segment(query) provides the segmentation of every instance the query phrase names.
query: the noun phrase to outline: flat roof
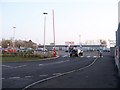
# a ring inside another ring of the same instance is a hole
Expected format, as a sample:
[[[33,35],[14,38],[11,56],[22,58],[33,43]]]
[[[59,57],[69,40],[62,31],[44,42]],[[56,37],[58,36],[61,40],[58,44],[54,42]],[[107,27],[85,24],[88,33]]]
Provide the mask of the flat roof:
[[[81,45],[83,47],[102,47],[102,45]],[[67,47],[69,45],[55,45],[56,47]],[[53,47],[54,45],[45,45],[47,47]],[[77,47],[81,46],[79,45],[70,45],[72,46]],[[44,45],[40,45],[42,48]]]

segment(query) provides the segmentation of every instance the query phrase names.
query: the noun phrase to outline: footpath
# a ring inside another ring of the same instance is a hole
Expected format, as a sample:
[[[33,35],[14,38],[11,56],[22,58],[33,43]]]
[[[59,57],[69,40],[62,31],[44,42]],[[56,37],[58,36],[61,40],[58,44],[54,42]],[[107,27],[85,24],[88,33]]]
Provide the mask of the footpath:
[[[88,68],[87,69],[72,73],[56,78],[52,79],[42,83],[39,83],[33,86],[32,88],[120,88],[120,82],[117,76],[117,71],[116,73],[114,62],[114,58],[112,57],[108,54],[104,54],[104,57],[102,58],[98,58],[96,62],[91,66]]]

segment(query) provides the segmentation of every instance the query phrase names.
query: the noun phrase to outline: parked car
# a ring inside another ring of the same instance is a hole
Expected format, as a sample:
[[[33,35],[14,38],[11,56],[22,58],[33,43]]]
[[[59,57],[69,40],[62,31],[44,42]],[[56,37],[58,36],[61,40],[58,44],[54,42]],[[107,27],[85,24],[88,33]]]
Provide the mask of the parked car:
[[[15,51],[17,50],[13,48],[9,48],[8,51],[8,52],[13,53],[17,52]]]
[[[38,48],[34,51],[44,51],[44,48]],[[46,49],[45,47],[45,51],[49,51]]]
[[[70,53],[70,57],[75,56],[83,56],[83,50],[78,49],[74,49],[69,52]]]
[[[14,48],[2,48],[2,52],[5,53],[14,53],[18,51]]]
[[[32,53],[34,52],[34,49],[32,48],[21,48],[17,51],[19,52],[23,52]]]

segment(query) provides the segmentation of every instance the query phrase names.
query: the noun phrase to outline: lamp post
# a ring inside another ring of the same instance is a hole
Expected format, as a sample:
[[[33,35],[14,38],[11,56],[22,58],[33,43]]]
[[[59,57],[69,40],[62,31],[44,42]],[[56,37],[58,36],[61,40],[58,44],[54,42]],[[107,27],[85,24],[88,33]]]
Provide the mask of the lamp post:
[[[16,27],[13,27],[13,49],[15,49],[15,31]]]
[[[46,15],[49,13],[44,12],[43,14],[45,15],[44,18],[44,46],[43,50],[45,53],[45,36],[46,24]]]
[[[82,47],[81,44],[81,35],[79,35],[79,41],[80,49]]]
[[[53,51],[54,49],[53,53],[55,58],[57,55],[55,45],[55,32],[54,19],[54,10],[52,10],[53,16],[53,34],[54,46]]]

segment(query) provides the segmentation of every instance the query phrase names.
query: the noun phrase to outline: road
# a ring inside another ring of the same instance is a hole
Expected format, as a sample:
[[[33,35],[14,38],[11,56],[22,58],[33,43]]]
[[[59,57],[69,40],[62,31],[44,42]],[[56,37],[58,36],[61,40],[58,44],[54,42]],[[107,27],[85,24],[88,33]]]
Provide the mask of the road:
[[[70,57],[69,58],[68,53],[62,52],[58,52],[59,56],[58,58],[54,59],[46,60],[42,61],[38,61],[20,62],[15,62],[3,63],[2,66],[2,87],[5,88],[19,88],[23,89],[30,88],[50,88],[48,87],[57,88],[84,88],[88,87],[97,88],[116,88],[118,84],[118,80],[114,68],[113,58],[112,58],[108,56],[110,55],[105,53],[103,58],[99,58],[97,54],[97,52],[86,52],[83,57]]]

